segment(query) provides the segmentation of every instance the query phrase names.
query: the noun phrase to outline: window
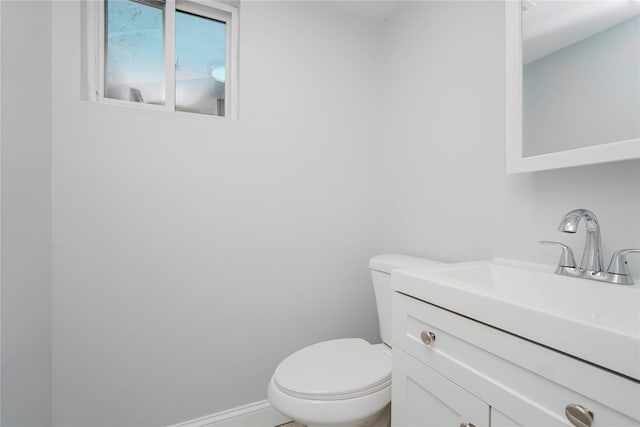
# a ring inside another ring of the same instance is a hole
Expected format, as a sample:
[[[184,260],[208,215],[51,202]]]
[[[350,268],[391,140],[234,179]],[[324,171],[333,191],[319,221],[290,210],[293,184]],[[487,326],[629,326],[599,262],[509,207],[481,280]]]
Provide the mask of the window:
[[[190,112],[217,116],[236,117],[237,110],[237,8],[209,0],[103,0],[95,6],[97,45],[94,61],[96,65],[95,96],[98,101],[174,111]]]
[[[164,4],[144,3],[126,0],[106,0],[104,4],[105,10],[105,30],[104,81],[103,94],[105,98],[160,105],[165,105],[165,69],[164,25],[165,19]]]

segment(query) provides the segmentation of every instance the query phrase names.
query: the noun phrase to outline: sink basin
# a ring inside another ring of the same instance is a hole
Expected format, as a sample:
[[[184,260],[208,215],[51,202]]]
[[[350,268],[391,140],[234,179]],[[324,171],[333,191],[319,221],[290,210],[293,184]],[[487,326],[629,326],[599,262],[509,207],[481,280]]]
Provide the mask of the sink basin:
[[[554,273],[554,267],[501,259],[487,261],[451,264],[428,268],[415,267],[396,270],[392,273],[392,285],[395,290],[549,347],[640,381],[640,285],[627,286],[617,285],[558,275]]]

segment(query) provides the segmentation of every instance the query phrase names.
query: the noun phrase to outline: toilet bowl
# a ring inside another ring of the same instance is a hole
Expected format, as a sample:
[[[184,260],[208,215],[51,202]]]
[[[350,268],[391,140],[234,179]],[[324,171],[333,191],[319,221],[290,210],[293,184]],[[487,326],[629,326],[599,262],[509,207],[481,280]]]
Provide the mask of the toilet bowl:
[[[383,343],[373,345],[363,339],[353,338],[330,340],[311,345],[295,352],[283,360],[277,367],[268,385],[267,394],[272,405],[282,413],[294,420],[311,427],[388,427],[390,423],[391,389],[391,298],[390,273],[395,268],[418,265],[433,266],[440,264],[434,261],[400,255],[381,255],[371,259],[370,268],[374,284],[380,329]]]

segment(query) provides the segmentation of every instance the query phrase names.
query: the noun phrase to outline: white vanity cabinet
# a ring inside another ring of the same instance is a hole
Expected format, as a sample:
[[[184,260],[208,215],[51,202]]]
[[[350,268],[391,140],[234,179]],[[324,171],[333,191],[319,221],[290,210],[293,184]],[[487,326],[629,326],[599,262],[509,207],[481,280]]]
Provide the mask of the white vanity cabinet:
[[[512,426],[544,427],[577,425],[611,427],[640,426],[640,382],[594,365],[464,316],[395,291],[393,298],[393,365],[392,426],[454,426],[499,427]],[[565,414],[567,405],[574,405],[573,412],[583,409],[593,413],[593,423],[571,423]],[[566,340],[575,339],[567,335]]]

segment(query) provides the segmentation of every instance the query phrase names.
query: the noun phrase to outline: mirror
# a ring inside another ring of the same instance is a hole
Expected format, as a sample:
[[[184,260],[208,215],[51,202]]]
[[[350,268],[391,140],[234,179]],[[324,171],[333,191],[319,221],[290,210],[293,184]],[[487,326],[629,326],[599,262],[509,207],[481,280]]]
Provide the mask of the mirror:
[[[640,0],[585,1],[526,0],[506,2],[507,118],[507,172],[519,172],[541,170],[629,159],[640,158]]]

